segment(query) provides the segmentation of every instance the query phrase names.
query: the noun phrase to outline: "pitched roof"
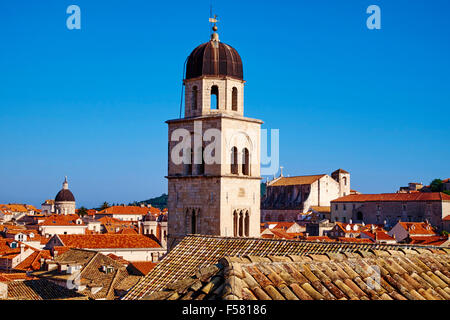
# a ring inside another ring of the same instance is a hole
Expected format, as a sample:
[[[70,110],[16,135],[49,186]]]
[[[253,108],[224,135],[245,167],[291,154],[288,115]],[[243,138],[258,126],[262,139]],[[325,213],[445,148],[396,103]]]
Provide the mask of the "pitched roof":
[[[450,214],[448,215],[443,218],[443,221],[450,221]]]
[[[257,256],[231,257],[222,258],[218,263],[203,266],[193,275],[165,285],[165,288],[143,298],[153,300],[169,299],[198,300],[450,300],[450,280],[448,276],[448,270],[450,266],[450,251],[417,249],[419,250],[383,250],[361,251],[354,253],[341,253],[297,256],[299,255],[261,257]]]
[[[161,213],[159,209],[154,207],[150,207],[128,206],[113,206],[108,208],[107,208],[97,213],[100,214],[114,214],[127,215],[125,214],[134,215],[145,215],[150,212],[151,213],[156,214]]]
[[[381,249],[388,248],[394,250],[398,250],[406,247],[398,245],[376,244],[343,243],[331,242],[315,242],[295,240],[250,238],[231,238],[212,236],[188,235],[160,261],[150,273],[146,276],[134,287],[130,290],[124,298],[132,300],[138,299],[155,291],[161,290],[167,284],[191,276],[197,272],[200,267],[216,263],[221,258],[227,256],[236,256],[253,255],[257,256],[280,255],[300,255],[341,252],[367,251],[373,249]]]
[[[326,174],[323,174],[319,175],[298,176],[290,177],[280,177],[279,179],[274,182],[269,184],[271,186],[278,186],[299,185],[304,185],[311,184],[323,177]]]
[[[432,226],[428,224],[425,222],[402,222],[400,221],[399,223],[404,229],[408,231],[410,235],[435,235],[436,233]]]
[[[444,193],[436,192],[431,193],[425,192],[415,192],[413,193],[393,193],[371,194],[352,194],[342,197],[336,199],[331,201],[332,203],[339,202],[388,202],[386,201],[395,202],[420,201],[450,201],[450,196]]]
[[[49,226],[85,226],[84,222],[81,220],[79,225],[76,221],[81,218],[76,214],[70,214],[66,215],[58,214],[54,214],[50,216],[49,216],[42,222],[38,225]]]
[[[389,236],[387,232],[386,231],[382,231],[376,230],[374,231],[366,230],[361,232],[368,236],[372,239],[376,241],[395,241],[395,239],[393,237]]]
[[[20,263],[13,269],[17,270],[26,271],[31,271],[38,270],[41,268],[41,264],[40,260],[43,259],[51,259],[52,257],[49,250],[40,250],[34,252]]]
[[[143,235],[134,234],[130,235],[126,234],[91,234],[89,235],[58,235],[64,245],[68,247],[89,249],[124,248],[158,248],[161,246],[150,238]]]
[[[84,300],[88,298],[87,297],[73,290],[70,290],[62,286],[56,284],[50,281],[43,279],[35,279],[37,280],[15,281],[8,283],[8,299],[19,300],[50,300],[73,299],[80,299]]]
[[[148,273],[158,264],[150,261],[133,261],[135,262],[131,262],[128,267],[130,269],[135,273],[137,272],[138,274],[136,275],[144,276],[148,274]]]
[[[330,213],[331,211],[331,207],[329,206],[311,206],[310,209],[311,209],[318,212],[323,212],[321,213],[325,212]]]
[[[72,248],[67,251],[57,256],[53,261],[60,265],[80,265],[81,269],[79,274],[80,284],[86,287],[79,292],[93,299],[115,299],[115,294],[114,290],[117,284],[123,281],[129,275],[124,265],[109,257],[98,252]],[[71,274],[61,273],[56,269],[48,271],[36,272],[33,274],[44,279],[53,280],[51,279],[64,280],[68,280]],[[102,267],[112,267],[112,272],[104,272]]]
[[[339,170],[335,170],[332,174],[339,173],[347,174],[350,172],[346,172],[348,171],[341,169],[337,169]]]

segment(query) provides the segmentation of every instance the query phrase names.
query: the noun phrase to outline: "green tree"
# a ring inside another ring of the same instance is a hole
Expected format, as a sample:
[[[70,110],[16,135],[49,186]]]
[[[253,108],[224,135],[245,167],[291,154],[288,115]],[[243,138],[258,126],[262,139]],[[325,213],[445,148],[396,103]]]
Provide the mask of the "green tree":
[[[86,208],[83,206],[79,208],[78,213],[79,216],[84,217],[86,214],[87,216],[88,211],[87,213],[87,208]]]
[[[434,179],[430,184],[431,193],[432,192],[442,192],[443,184],[441,179]]]
[[[106,209],[110,207],[109,203],[105,201],[100,208],[100,211]]]

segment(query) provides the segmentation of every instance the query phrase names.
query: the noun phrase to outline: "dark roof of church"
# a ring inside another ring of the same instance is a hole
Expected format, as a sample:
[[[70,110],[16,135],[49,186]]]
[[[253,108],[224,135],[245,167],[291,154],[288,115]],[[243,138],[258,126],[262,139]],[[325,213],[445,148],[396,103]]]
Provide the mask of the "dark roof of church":
[[[419,248],[419,246],[403,245],[370,244],[348,243],[332,243],[277,239],[249,238],[242,238],[196,235],[187,236],[174,248],[145,277],[124,296],[124,300],[138,300],[155,292],[162,290],[166,285],[186,278],[196,274],[201,268],[217,263],[221,258],[226,257],[258,256],[262,257],[273,256],[284,256],[295,255],[300,256],[316,254],[351,253],[359,252],[359,254],[364,256],[366,252],[377,250],[407,250],[411,248]]]
[[[210,41],[200,45],[192,51],[188,59],[186,67],[186,79],[190,79],[205,76],[227,76],[243,80],[243,67],[241,59],[237,51],[227,44],[217,41]]]
[[[341,173],[343,174],[347,174],[350,172],[346,172],[348,171],[341,169],[339,169],[335,171],[331,174],[337,174]]]
[[[70,190],[68,189],[63,189],[59,191],[55,198],[55,202],[65,202],[63,201],[70,202],[75,202],[75,200],[74,196]]]

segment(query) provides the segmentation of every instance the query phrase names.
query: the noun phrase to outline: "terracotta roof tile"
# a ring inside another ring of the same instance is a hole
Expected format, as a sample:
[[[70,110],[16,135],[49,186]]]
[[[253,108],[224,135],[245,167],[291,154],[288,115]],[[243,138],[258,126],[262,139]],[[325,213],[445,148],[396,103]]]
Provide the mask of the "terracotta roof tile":
[[[419,201],[450,201],[450,196],[444,193],[436,192],[432,193],[419,192],[415,193],[395,193],[373,194],[351,194],[331,201],[332,203],[339,202],[383,202],[392,201],[396,202]]]
[[[110,248],[158,248],[161,246],[153,240],[143,235],[113,234],[94,234],[92,235],[58,235],[64,245],[68,247],[89,249]]]
[[[305,255],[312,254],[343,253],[368,251],[374,249],[381,249],[399,250],[412,247],[408,245],[394,245],[366,243],[317,242],[294,240],[250,238],[229,238],[210,236],[191,235],[186,237],[174,248],[154,267],[152,271],[127,293],[124,299],[138,299],[160,290],[170,283],[193,276],[201,266],[216,264],[222,257],[247,257],[253,263],[260,263],[273,262],[266,256],[287,256],[293,259],[299,259],[295,262],[313,261]],[[262,284],[262,289],[271,283],[266,281],[265,272],[269,272],[265,268],[260,269],[249,268],[246,270],[257,282]],[[333,266],[333,274],[337,275],[336,266],[340,265],[336,260],[328,263]],[[357,254],[355,259],[361,259],[361,255]],[[297,271],[292,276],[300,277]],[[258,292],[251,291],[258,297]],[[372,253],[371,258],[376,256]]]
[[[98,212],[98,214],[118,214],[122,215],[126,214],[135,215],[137,214],[142,215],[146,215],[147,213],[158,214],[161,212],[158,208],[152,207],[127,206],[113,206]]]
[[[296,176],[292,177],[282,177],[272,183],[268,184],[271,186],[281,186],[296,185],[300,185],[311,184],[323,177],[326,175],[322,174],[320,175]]]
[[[410,252],[398,255],[383,254],[362,256],[358,255],[351,255],[338,261],[320,257],[322,255],[313,255],[313,260],[298,262],[291,256],[284,261],[255,258],[251,256],[246,259],[234,260],[230,257],[221,258],[217,264],[201,267],[197,274],[167,284],[161,289],[149,295],[145,295],[143,299],[153,300],[157,299],[208,300],[322,300],[450,300],[450,278],[448,274],[450,263],[450,255],[443,250],[424,251],[419,255]],[[200,280],[198,275],[203,273],[207,275]],[[382,273],[377,273],[377,267]]]

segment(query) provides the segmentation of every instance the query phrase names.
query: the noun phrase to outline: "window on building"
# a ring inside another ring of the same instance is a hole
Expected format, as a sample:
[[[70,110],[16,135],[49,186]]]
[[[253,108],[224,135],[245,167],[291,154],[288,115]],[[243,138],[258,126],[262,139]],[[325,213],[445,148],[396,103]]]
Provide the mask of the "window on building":
[[[211,109],[219,109],[219,91],[218,86],[214,85],[211,88],[211,95],[210,93],[211,99]]]
[[[244,233],[243,227],[244,221],[244,215],[242,211],[239,214],[239,236],[242,237]]]
[[[346,217],[342,217],[342,222],[346,223]]]
[[[338,210],[338,205],[336,204],[335,206],[335,210]]]
[[[192,90],[191,102],[192,104],[192,110],[196,110],[197,108],[198,91],[198,87],[196,86],[194,86]]]
[[[244,148],[242,154],[242,162],[243,160],[242,167],[242,174],[245,175],[250,175],[250,157],[249,152],[247,148]]]
[[[250,224],[249,217],[249,213],[250,212],[246,211],[244,221],[245,228],[244,231],[246,237],[250,236],[249,235],[249,222]]]
[[[345,186],[347,185],[347,178],[345,177],[343,177],[343,181]]]
[[[346,211],[346,204],[343,204],[343,210]]]
[[[357,214],[357,220],[362,221],[363,219],[363,213],[359,211]],[[378,215],[377,217],[379,217]]]
[[[234,211],[233,214],[233,233],[236,238],[238,235],[238,215],[236,211]]]
[[[234,174],[238,174],[238,149],[235,147],[234,146],[231,150],[231,173]]]
[[[233,87],[232,92],[232,109],[233,111],[237,111],[238,105],[238,91],[236,87]]]
[[[195,210],[193,208],[191,215],[191,232],[192,234],[196,234],[197,232],[197,218]]]

